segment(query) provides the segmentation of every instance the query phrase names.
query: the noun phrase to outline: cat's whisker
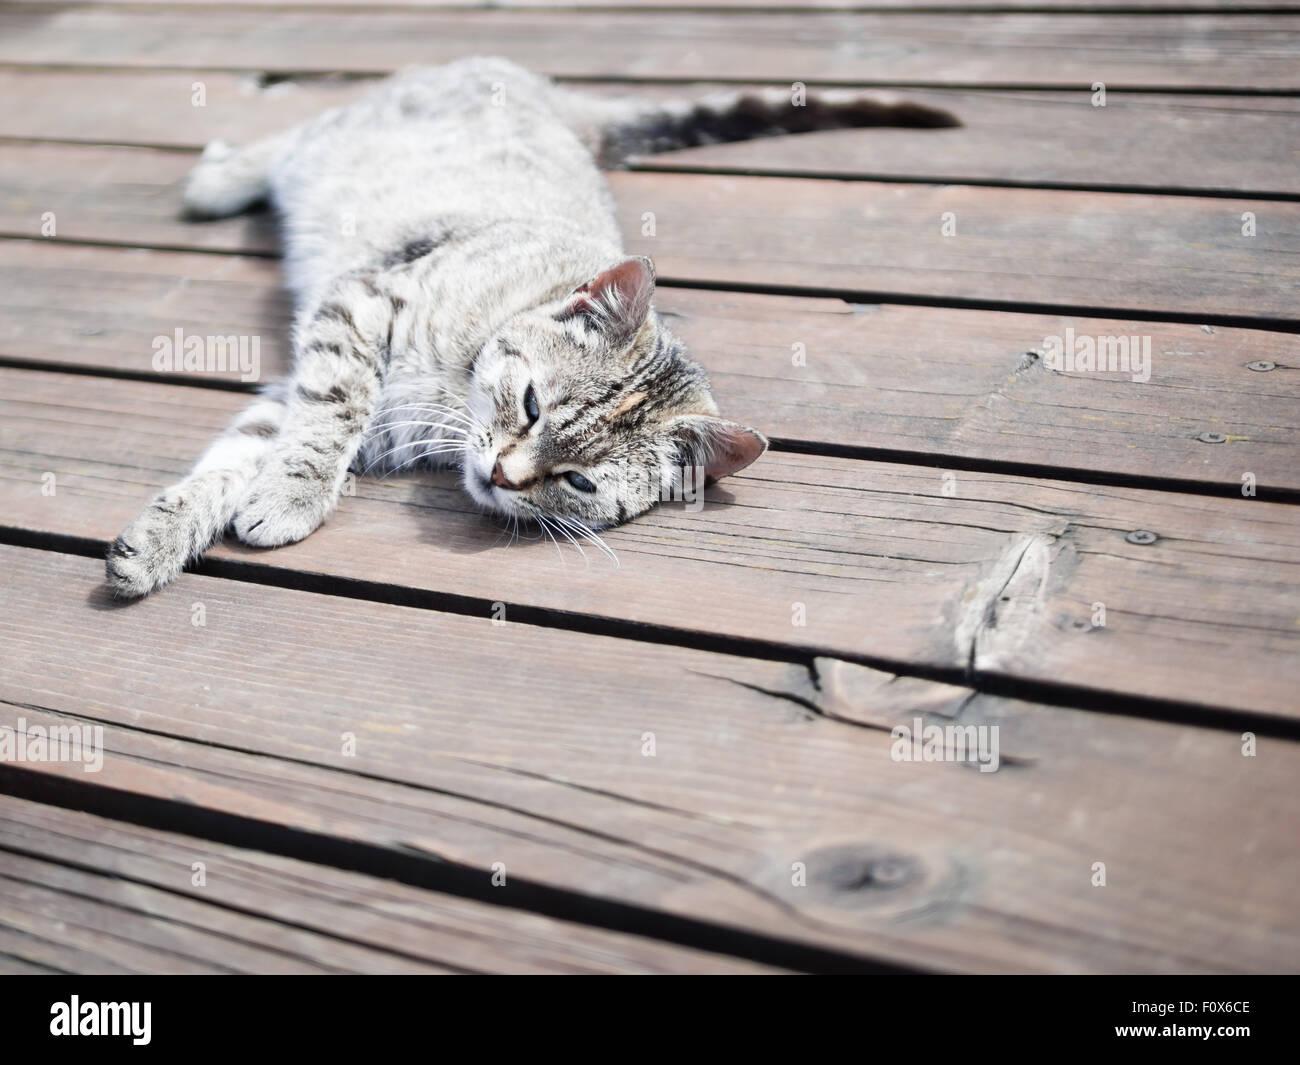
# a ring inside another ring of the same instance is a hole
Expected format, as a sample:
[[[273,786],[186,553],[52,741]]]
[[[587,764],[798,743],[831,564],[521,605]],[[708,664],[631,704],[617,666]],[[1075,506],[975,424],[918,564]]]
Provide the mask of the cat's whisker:
[[[463,425],[468,429],[480,429],[485,428],[477,421],[465,416],[451,408],[441,406],[425,408],[421,413],[435,414],[452,420]]]
[[[557,515],[552,515],[548,517],[554,523],[555,527],[578,551],[583,560],[585,565],[589,566],[590,561],[578,539],[572,533],[568,528],[566,519]]]
[[[439,422],[417,421],[411,420],[389,425],[375,426],[365,439],[370,440],[399,427],[415,427],[435,430],[434,434],[412,435],[412,440],[432,442],[447,438],[464,444],[468,439],[468,435],[462,427]],[[391,434],[397,436],[403,434]]]
[[[397,422],[374,423],[368,430],[368,438],[396,428],[413,426],[440,429],[450,432],[459,433],[464,437],[468,433],[464,427],[454,424],[421,420],[405,420]]]
[[[518,515],[513,515],[516,525],[516,542],[524,541],[533,542],[541,539],[541,532],[531,536],[525,533],[525,523]]]
[[[453,417],[464,424],[477,428],[486,428],[468,409],[463,412],[439,403],[431,403],[429,404],[407,404],[397,407],[391,408],[392,411],[409,411],[441,414],[449,417]]]
[[[418,441],[410,441],[396,446],[385,451],[369,460],[361,473],[368,474],[378,464],[384,459],[398,451],[417,446]]]
[[[397,404],[388,409],[394,410],[415,409],[427,409],[435,407],[445,407],[447,406],[436,400],[419,402],[409,402],[401,404]],[[468,405],[457,397],[451,396],[455,401],[468,410]]]
[[[467,449],[469,441],[464,438],[433,435],[431,436],[417,436],[410,439],[395,443],[387,450],[380,457],[405,448],[428,445],[450,445],[463,449]],[[362,447],[364,448],[377,442],[374,437],[363,442]]]
[[[399,428],[420,427],[438,431],[467,441],[472,433],[480,434],[486,431],[475,423],[467,422],[459,413],[449,409],[437,410],[412,404],[407,404],[387,411],[367,429],[363,439],[366,442]],[[439,415],[438,420],[432,420],[415,418],[393,421],[388,415],[395,415],[400,411],[409,411],[413,413],[427,413]],[[462,424],[446,421],[447,417],[453,417]]]
[[[438,409],[430,408],[423,410],[422,413],[434,415],[437,420],[427,423],[439,427],[449,433],[455,433],[465,440],[490,437],[491,432],[488,427],[476,419],[466,419],[454,411],[444,407]],[[444,420],[449,418],[455,418],[456,422]],[[417,420],[409,424],[420,424]]]
[[[617,568],[620,564],[618,556],[598,534],[579,519],[570,517],[565,519],[578,535],[592,543],[610,559]]]
[[[462,413],[466,414],[470,419],[477,423],[478,419],[469,405],[465,400],[449,392],[444,394],[462,409]],[[445,404],[435,403],[435,405],[448,409]]]
[[[391,431],[402,428],[421,428],[431,430],[431,434],[416,437],[408,443],[446,439],[450,439],[460,443],[467,443],[469,439],[469,432],[461,426],[439,422],[408,420],[400,422],[371,426],[363,437],[362,446],[386,435],[397,436]]]
[[[500,543],[503,538],[507,540],[506,544],[507,548],[513,543],[513,531],[512,526],[515,520],[514,515],[506,515],[506,521],[500,525],[500,530],[496,539],[493,543],[493,547]]]
[[[456,455],[463,454],[464,448],[447,447],[449,448],[435,448],[426,450],[405,460],[393,468],[390,472],[399,472],[407,466],[424,459],[445,455]]]
[[[581,545],[580,541],[572,535],[575,533],[581,534],[572,519],[565,516],[556,515],[552,518],[565,530],[566,534],[578,549],[583,556],[585,561],[586,556]]]
[[[554,543],[562,565],[567,567],[567,563],[564,558],[563,551],[558,540],[551,532],[549,527],[549,523],[546,517],[539,513],[534,516],[538,522],[541,529],[551,540]]]
[[[427,450],[396,466],[390,472],[394,472],[411,461],[415,461],[422,457],[438,454],[463,454],[467,448],[463,443],[452,441],[432,441],[418,439],[400,444],[387,450],[369,461],[362,473],[368,473],[374,466],[385,458],[397,452],[408,448],[427,447]]]
[[[540,539],[540,533],[534,536],[529,536],[524,533],[524,523],[516,513],[509,516],[512,523],[512,538],[508,546],[513,546],[526,540],[531,542]]]

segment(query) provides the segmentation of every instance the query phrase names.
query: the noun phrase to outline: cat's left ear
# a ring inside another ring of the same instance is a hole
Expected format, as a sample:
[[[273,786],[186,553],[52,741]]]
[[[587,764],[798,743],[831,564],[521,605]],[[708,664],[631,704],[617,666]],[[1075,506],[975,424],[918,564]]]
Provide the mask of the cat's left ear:
[[[762,434],[751,428],[710,415],[686,415],[669,422],[669,432],[681,451],[684,461],[696,465],[703,465],[708,480],[715,480],[737,473],[757,460],[767,449],[768,441]]]
[[[655,286],[655,270],[649,258],[638,256],[626,260],[604,271],[574,291],[559,316],[561,320],[580,315],[589,315],[618,339],[628,339],[638,333],[647,318]]]

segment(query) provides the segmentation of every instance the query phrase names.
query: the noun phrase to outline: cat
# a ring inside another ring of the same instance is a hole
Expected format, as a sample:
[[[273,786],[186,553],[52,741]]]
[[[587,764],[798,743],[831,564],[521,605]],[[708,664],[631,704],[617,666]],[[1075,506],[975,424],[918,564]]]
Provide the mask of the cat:
[[[464,490],[486,510],[584,539],[645,512],[690,469],[717,480],[758,460],[769,444],[760,432],[720,417],[706,376],[652,307],[656,275],[650,259],[623,253],[611,193],[600,173],[637,153],[800,131],[870,125],[956,125],[946,112],[851,93],[725,92],[699,101],[663,103],[582,95],[502,59],[474,58],[394,75],[360,100],[241,149],[211,143],[188,179],[183,204],[191,218],[230,216],[269,198],[282,218],[286,280],[295,297],[292,370],[241,413],[182,481],[160,493],[108,548],[107,581],[115,595],[137,598],[165,585],[230,529],[245,544],[273,548],[312,534],[334,508],[349,474],[436,464],[459,465]]]

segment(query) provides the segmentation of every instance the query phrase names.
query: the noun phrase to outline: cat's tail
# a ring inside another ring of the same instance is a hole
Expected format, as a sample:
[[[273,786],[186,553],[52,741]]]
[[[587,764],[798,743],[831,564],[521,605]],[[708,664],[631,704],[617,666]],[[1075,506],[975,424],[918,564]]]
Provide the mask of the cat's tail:
[[[962,125],[951,112],[887,94],[852,90],[809,90],[797,85],[789,89],[780,88],[720,92],[694,100],[659,101],[631,98],[605,98],[557,87],[557,104],[571,125],[606,168],[620,166],[631,156],[710,144],[822,130],[879,126],[941,128]]]
[[[241,147],[234,147],[218,140],[209,143],[188,178],[183,198],[186,215],[197,218],[219,218],[241,213],[269,196],[272,165],[281,140],[278,136],[263,139]]]

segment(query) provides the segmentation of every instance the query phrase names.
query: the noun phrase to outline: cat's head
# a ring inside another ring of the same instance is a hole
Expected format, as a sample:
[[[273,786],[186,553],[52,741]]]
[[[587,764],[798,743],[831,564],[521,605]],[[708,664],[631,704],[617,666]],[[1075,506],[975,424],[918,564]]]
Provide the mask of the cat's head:
[[[767,439],[752,429],[720,418],[705,375],[653,311],[654,271],[649,259],[638,257],[619,262],[553,304],[514,316],[482,347],[471,372],[468,407],[483,431],[471,434],[463,466],[464,486],[476,500],[497,512],[531,519],[540,515],[577,518],[593,530],[618,524],[648,510],[656,502],[683,490],[683,480],[717,479],[747,467],[767,449]]]

